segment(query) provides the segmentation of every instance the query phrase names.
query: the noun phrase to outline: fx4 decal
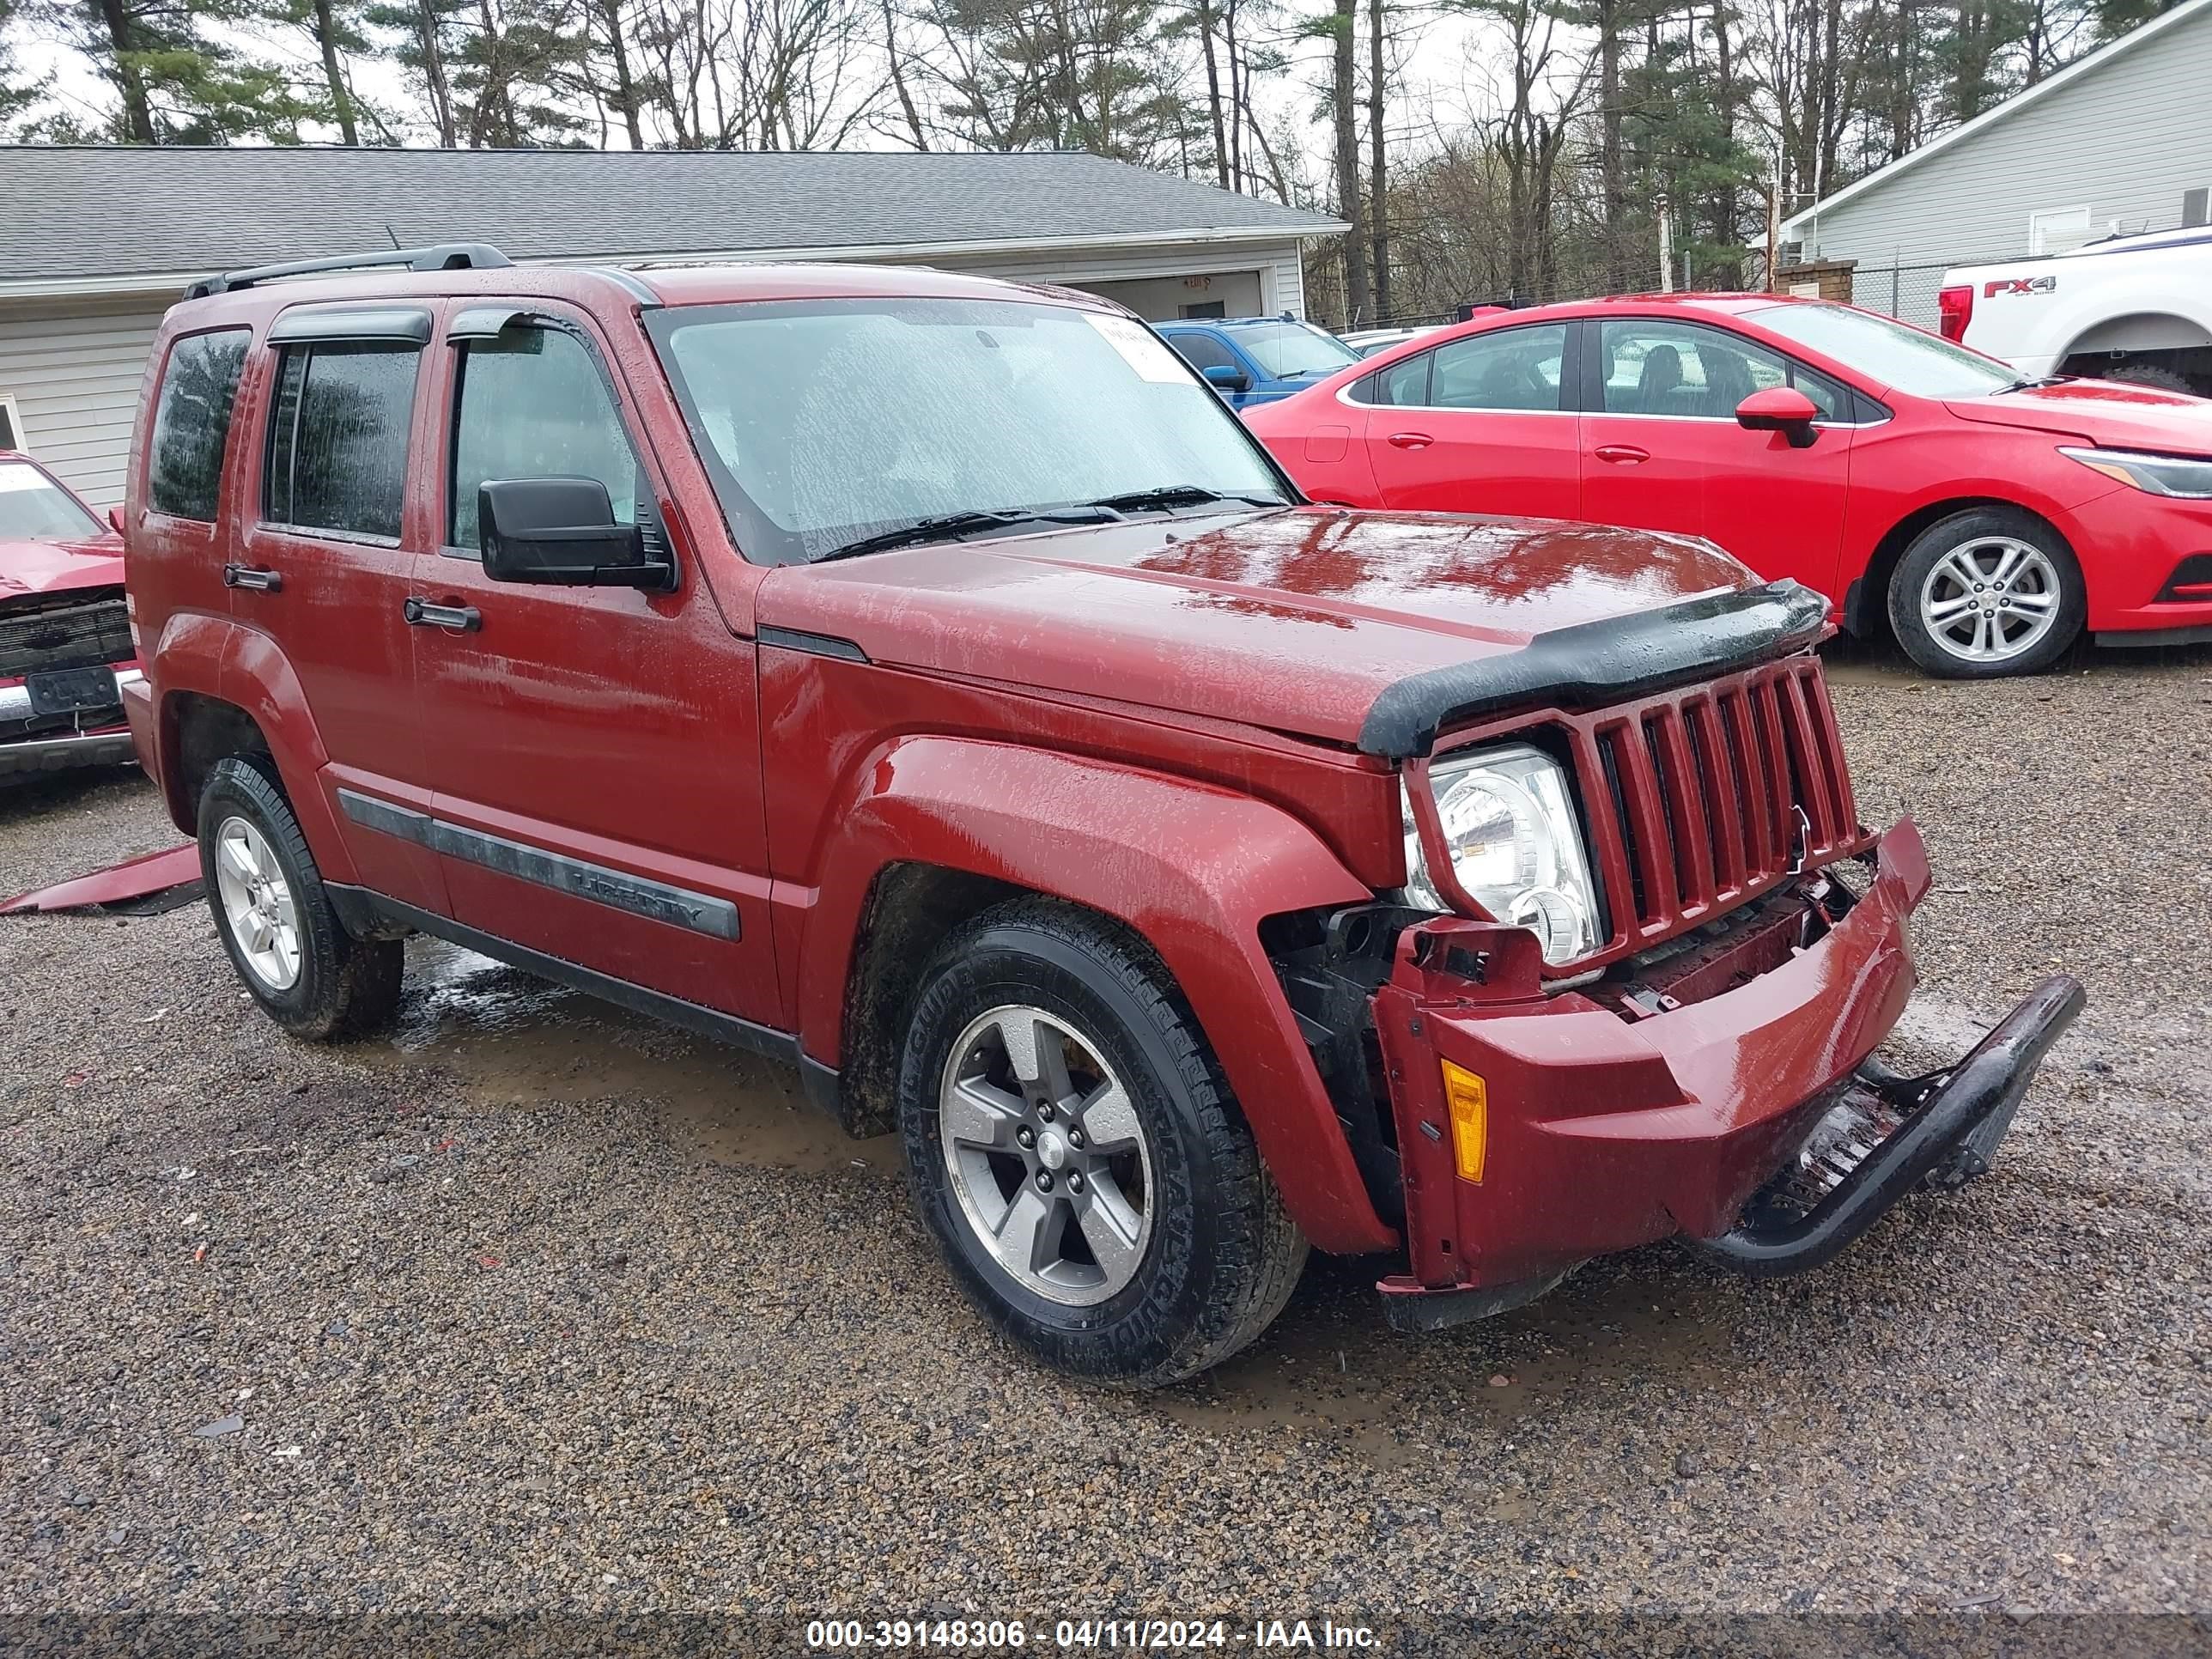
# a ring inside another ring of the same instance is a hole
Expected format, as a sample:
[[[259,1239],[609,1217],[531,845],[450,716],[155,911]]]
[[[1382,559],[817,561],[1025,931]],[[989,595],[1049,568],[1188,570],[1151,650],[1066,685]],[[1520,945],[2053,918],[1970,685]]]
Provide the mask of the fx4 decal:
[[[2057,283],[2054,275],[2043,275],[2032,277],[2017,277],[1990,280],[1984,285],[1983,298],[1993,298],[2003,295],[2025,295],[2054,292]]]

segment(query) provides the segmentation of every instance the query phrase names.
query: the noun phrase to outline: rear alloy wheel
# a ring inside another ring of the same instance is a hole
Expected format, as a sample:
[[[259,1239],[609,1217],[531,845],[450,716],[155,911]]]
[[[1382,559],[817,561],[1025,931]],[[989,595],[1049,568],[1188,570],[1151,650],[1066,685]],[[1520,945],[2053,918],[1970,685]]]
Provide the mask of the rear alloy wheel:
[[[2054,663],[2081,632],[2087,600],[2078,567],[2062,539],[2041,522],[2014,508],[1982,508],[1956,514],[1924,531],[1908,548],[1892,579],[1887,607],[1900,647],[1929,673],[1949,678],[1990,678],[2039,672]]]
[[[995,1324],[1048,1364],[1078,1376],[1143,1387],[1173,1382],[1220,1362],[1259,1335],[1287,1301],[1308,1254],[1194,1018],[1158,959],[1137,939],[1109,921],[1058,901],[1020,897],[988,911],[951,935],[924,972],[910,1016],[900,1072],[898,1113],[915,1200],[968,1295]]]
[[[247,990],[272,1018],[295,1036],[323,1040],[363,1034],[388,1024],[397,1010],[404,967],[404,946],[397,940],[358,940],[346,932],[329,902],[315,862],[270,763],[259,757],[233,757],[216,764],[200,798],[198,814],[201,863],[210,907],[224,946]]]

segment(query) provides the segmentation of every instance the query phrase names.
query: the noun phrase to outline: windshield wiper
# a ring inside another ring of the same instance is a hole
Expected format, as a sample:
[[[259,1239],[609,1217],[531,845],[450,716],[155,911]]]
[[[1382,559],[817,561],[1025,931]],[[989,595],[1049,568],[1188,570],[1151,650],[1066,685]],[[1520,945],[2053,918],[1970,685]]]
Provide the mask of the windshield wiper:
[[[1124,512],[1195,505],[1232,500],[1262,507],[1289,505],[1280,499],[1246,495],[1231,495],[1193,484],[1164,486],[1097,498],[1082,505]]]
[[[2074,377],[2055,374],[2039,377],[2018,379],[1997,389],[1992,395],[2002,395],[2059,384]]]
[[[957,538],[973,532],[1034,522],[1063,525],[1086,525],[1112,522],[1120,516],[1109,503],[1087,503],[1071,508],[970,511],[932,516],[844,544],[809,561],[813,563]]]

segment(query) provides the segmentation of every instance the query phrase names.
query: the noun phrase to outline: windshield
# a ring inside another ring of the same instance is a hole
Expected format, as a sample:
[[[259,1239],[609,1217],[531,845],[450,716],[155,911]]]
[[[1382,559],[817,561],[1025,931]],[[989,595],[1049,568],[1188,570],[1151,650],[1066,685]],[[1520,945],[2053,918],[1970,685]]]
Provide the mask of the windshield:
[[[74,540],[99,536],[105,527],[73,498],[36,468],[23,462],[0,462],[0,540]]]
[[[1359,355],[1335,337],[1307,325],[1286,321],[1236,328],[1233,337],[1268,376],[1278,379],[1332,373],[1358,360]]]
[[[757,563],[819,560],[858,541],[952,514],[1021,513],[1162,490],[1188,490],[1194,506],[1208,495],[1291,500],[1264,453],[1214,392],[1141,325],[1126,317],[1018,301],[872,299],[672,308],[650,316],[653,335],[743,550]]]
[[[1910,325],[1843,306],[1802,303],[1762,307],[1746,313],[1771,331],[1826,355],[1884,385],[1911,395],[1937,398],[1987,396],[2019,384],[2019,376],[2008,366]]]

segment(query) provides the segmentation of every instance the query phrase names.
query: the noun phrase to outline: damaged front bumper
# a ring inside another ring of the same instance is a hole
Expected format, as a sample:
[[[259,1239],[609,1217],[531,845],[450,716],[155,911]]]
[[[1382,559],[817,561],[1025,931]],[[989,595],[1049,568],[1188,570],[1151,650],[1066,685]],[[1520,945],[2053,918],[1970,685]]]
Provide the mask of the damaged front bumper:
[[[1900,1078],[1869,1059],[1895,1024],[1915,987],[1906,921],[1929,886],[1924,848],[1909,819],[1876,842],[1872,885],[1819,939],[1735,988],[1634,1018],[1578,991],[1543,995],[1531,960],[1516,961],[1515,931],[1454,921],[1408,930],[1392,974],[1374,998],[1377,1036],[1391,1091],[1405,1194],[1410,1271],[1382,1281],[1394,1323],[1424,1329],[1504,1310],[1540,1293],[1583,1260],[1681,1234],[1731,1267],[1771,1276],[1824,1263],[1915,1186],[1967,1179],[1986,1165],[2045,1051],[2084,1006],[2082,988],[2069,977],[2045,981],[1960,1062],[1923,1078]],[[1455,1118],[1444,1085],[1447,1065],[1482,1105]],[[1471,1164],[1455,1156],[1478,1115],[1483,1146]]]

